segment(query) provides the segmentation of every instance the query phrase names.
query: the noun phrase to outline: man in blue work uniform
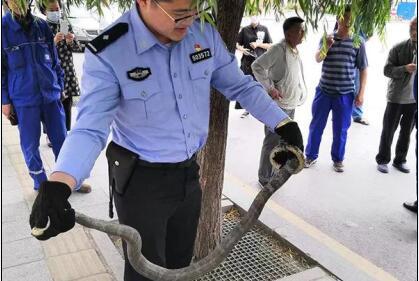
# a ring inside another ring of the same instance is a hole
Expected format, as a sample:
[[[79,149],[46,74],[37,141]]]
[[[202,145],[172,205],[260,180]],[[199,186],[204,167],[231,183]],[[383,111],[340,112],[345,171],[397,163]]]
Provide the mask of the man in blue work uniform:
[[[60,66],[56,50],[53,43],[53,36],[46,22],[39,18],[35,18],[31,13],[28,5],[22,10],[16,4],[15,0],[10,0],[6,2],[10,10],[2,19],[2,47],[1,51],[2,63],[2,113],[9,119],[13,105],[17,116],[21,147],[29,173],[34,181],[34,189],[38,190],[41,183],[47,179],[40,155],[39,148],[41,125],[41,121],[45,122],[53,148],[53,154],[57,157],[66,136],[64,113],[60,98],[63,85],[63,72]]]
[[[87,177],[101,151],[105,147],[111,127],[113,141],[108,145],[107,154],[115,191],[114,198],[120,223],[130,225],[139,231],[143,240],[142,254],[152,262],[168,268],[180,268],[188,265],[191,261],[201,202],[201,191],[199,183],[199,167],[195,159],[196,153],[204,146],[208,133],[210,98],[210,86],[214,87],[231,100],[237,100],[258,119],[280,135],[284,142],[303,149],[303,141],[298,125],[287,116],[266,93],[261,85],[241,71],[234,56],[228,52],[220,36],[213,26],[205,24],[203,31],[199,22],[195,20],[199,14],[191,5],[191,0],[158,1],[154,0],[137,0],[132,9],[121,16],[112,27],[88,44],[85,58],[81,97],[77,122],[64,143],[54,171],[49,180],[43,184],[33,206],[30,221],[31,227],[44,228],[50,218],[50,225],[37,239],[47,239],[72,228],[75,222],[74,211],[68,202],[72,187],[76,187]],[[125,269],[125,280],[149,280],[135,272],[126,258]]]
[[[308,168],[316,163],[319,151],[320,144],[323,132],[327,122],[329,112],[332,111],[333,133],[333,139],[331,153],[333,164],[333,169],[337,172],[344,172],[344,167],[343,163],[347,136],[347,132],[351,123],[351,119],[352,107],[355,99],[355,105],[360,107],[363,103],[367,72],[367,68],[368,64],[366,55],[364,42],[362,40],[359,46],[355,45],[353,37],[350,33],[351,13],[350,6],[346,6],[344,17],[338,19],[338,28],[336,33],[327,37],[327,53],[322,53],[322,42],[315,56],[317,62],[323,62],[321,79],[317,88],[312,107],[312,120],[310,124],[309,133],[306,150],[306,160],[305,167]],[[357,68],[360,72],[360,86],[358,92],[355,98],[355,74]]]

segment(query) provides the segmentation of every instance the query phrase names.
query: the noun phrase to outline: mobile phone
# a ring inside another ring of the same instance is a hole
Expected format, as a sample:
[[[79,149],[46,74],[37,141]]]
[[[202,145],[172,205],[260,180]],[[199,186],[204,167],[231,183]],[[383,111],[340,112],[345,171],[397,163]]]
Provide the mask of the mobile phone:
[[[64,34],[64,35],[68,34],[69,31],[68,22],[67,20],[61,20],[60,23],[60,32]]]

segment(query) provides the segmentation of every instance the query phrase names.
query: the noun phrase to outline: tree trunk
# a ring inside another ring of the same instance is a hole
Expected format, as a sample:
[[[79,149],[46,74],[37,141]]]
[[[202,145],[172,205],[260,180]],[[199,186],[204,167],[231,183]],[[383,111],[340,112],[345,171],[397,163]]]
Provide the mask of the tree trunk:
[[[229,106],[229,101],[214,89],[211,94],[209,134],[207,142],[205,146],[197,157],[201,167],[200,173],[203,192],[201,214],[195,246],[195,258],[198,260],[208,255],[209,252],[214,249],[219,242],[221,237],[221,194],[223,186],[224,174],[226,142],[228,126]],[[229,51],[234,53],[239,29],[245,6],[245,0],[218,0],[217,28]]]

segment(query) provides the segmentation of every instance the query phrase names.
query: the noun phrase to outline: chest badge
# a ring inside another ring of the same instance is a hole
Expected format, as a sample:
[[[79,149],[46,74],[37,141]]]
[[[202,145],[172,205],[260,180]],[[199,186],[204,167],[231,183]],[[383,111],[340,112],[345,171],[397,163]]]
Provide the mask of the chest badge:
[[[195,52],[190,54],[190,58],[192,62],[193,63],[197,63],[210,58],[212,57],[211,51],[209,48],[203,49],[201,48],[200,44],[195,44],[194,46]]]
[[[149,77],[152,74],[150,68],[148,67],[145,68],[141,67],[137,67],[127,72],[128,78],[132,80],[138,81],[142,81]]]
[[[202,50],[201,46],[199,45],[201,44],[196,43],[194,46],[195,51],[198,52]]]

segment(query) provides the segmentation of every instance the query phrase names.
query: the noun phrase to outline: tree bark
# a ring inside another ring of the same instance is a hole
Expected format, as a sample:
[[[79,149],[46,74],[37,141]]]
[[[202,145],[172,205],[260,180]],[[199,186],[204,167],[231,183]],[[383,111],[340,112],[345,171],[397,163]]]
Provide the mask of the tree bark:
[[[221,205],[221,193],[223,187],[226,145],[228,125],[229,107],[229,101],[214,89],[211,94],[209,133],[207,143],[197,157],[201,167],[200,173],[201,185],[203,192],[201,214],[195,246],[195,259],[199,260],[203,258],[216,247],[220,240],[221,236],[221,224],[222,220]],[[239,29],[245,6],[245,0],[218,0],[217,28],[229,51],[234,54]]]

